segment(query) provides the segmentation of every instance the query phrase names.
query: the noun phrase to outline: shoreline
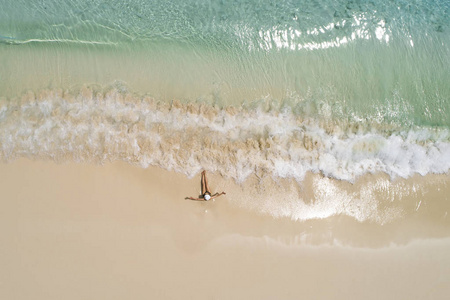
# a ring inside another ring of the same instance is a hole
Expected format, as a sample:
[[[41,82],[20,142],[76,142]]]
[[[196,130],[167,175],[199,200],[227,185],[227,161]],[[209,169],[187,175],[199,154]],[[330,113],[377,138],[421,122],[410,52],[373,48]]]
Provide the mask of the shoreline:
[[[0,293],[4,299],[92,299],[97,298],[122,299],[132,292],[134,299],[160,298],[235,299],[257,298],[261,299],[311,297],[318,299],[381,298],[417,297],[421,299],[445,299],[449,291],[450,236],[448,217],[442,222],[426,223],[438,215],[431,202],[424,207],[430,212],[384,225],[362,222],[343,216],[304,221],[293,221],[288,218],[275,218],[238,205],[236,200],[251,183],[239,185],[216,174],[208,174],[211,190],[228,192],[214,201],[203,202],[183,200],[200,189],[200,175],[190,179],[181,174],[154,167],[143,169],[122,162],[100,165],[69,163],[61,164],[20,159],[7,164],[0,164],[1,216],[0,281],[4,287]],[[439,201],[441,210],[449,206]]]
[[[145,196],[144,192],[148,193],[150,206],[156,201],[161,205],[168,205],[168,209],[192,209],[200,216],[227,214],[234,216],[234,222],[239,220],[240,226],[226,225],[238,232],[243,227],[253,227],[257,222],[261,227],[269,224],[275,228],[271,236],[260,230],[251,230],[249,236],[264,237],[282,237],[283,231],[301,233],[292,240],[300,240],[302,245],[330,245],[334,243],[362,248],[381,248],[387,245],[405,245],[417,239],[450,238],[450,219],[447,214],[450,209],[450,176],[446,174],[417,175],[407,179],[401,178],[391,179],[385,174],[370,174],[360,177],[353,183],[329,178],[319,174],[308,173],[303,182],[297,182],[293,179],[288,179],[250,176],[245,182],[239,183],[215,173],[206,172],[213,193],[225,191],[227,194],[207,202],[184,200],[190,196],[196,197],[201,193],[200,173],[190,178],[183,174],[153,166],[146,168],[119,161],[101,164],[70,162],[56,163],[52,161],[32,160],[21,158],[14,161],[0,164],[0,171],[4,184],[11,178],[7,177],[14,174],[16,180],[12,180],[12,185],[3,187],[13,196],[22,189],[18,178],[26,172],[35,171],[26,177],[29,183],[34,185],[41,181],[41,185],[50,185],[52,180],[59,180],[63,184],[62,188],[56,190],[61,194],[70,192],[69,199],[80,193],[79,197],[93,198],[88,192],[94,192],[106,202],[110,192],[96,188],[97,181],[103,186],[114,181],[115,186],[110,186],[113,190],[125,188],[121,193],[142,201]],[[378,233],[378,239],[375,243],[368,238],[365,245],[357,231]],[[78,187],[87,186],[87,190],[83,193],[70,186],[71,182],[77,183]],[[121,179],[133,184],[134,189],[121,186]],[[389,233],[390,229],[401,230],[402,238]],[[357,228],[353,233],[345,232],[345,228]],[[406,230],[407,226],[414,226],[415,232]],[[109,181],[103,180],[102,176],[110,176]],[[78,178],[79,173],[89,178]],[[247,224],[246,219],[250,219],[253,223]],[[20,193],[14,197],[23,197]]]

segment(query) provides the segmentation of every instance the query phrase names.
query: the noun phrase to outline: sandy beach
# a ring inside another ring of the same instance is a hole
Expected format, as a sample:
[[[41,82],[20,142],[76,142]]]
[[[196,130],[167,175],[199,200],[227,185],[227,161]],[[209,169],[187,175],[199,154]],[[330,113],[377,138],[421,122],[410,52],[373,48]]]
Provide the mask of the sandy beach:
[[[447,175],[424,178],[414,178],[404,182],[422,181],[422,186],[436,187],[429,182],[440,182],[439,187],[428,189],[418,210],[416,202],[403,206],[407,216],[382,225],[372,221],[359,222],[345,215],[296,222],[286,217],[277,218],[239,205],[239,197],[258,197],[257,184],[252,191],[250,182],[239,185],[216,174],[208,174],[213,191],[225,190],[228,194],[210,202],[185,201],[185,196],[197,196],[200,188],[200,175],[188,180],[184,175],[152,167],[145,169],[119,162],[106,164],[102,166],[72,163],[61,164],[21,159],[0,165],[1,212],[0,281],[0,298],[6,299],[311,299],[447,299],[450,294],[450,223],[447,216],[449,188]],[[286,192],[289,183],[278,182],[274,194]],[[307,183],[320,175],[311,175],[299,193],[307,193]],[[348,189],[365,185],[362,180]],[[417,210],[418,214],[410,214],[408,210]]]

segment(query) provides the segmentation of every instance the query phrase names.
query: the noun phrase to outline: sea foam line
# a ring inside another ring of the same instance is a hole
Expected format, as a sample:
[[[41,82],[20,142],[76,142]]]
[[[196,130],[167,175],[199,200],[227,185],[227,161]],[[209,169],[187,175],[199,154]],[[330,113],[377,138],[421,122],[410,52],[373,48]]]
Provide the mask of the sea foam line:
[[[369,173],[385,172],[392,177],[409,177],[415,174],[446,173],[450,170],[450,146],[448,129],[416,128],[412,130],[385,130],[387,124],[379,124],[379,128],[374,128],[374,124],[349,124],[311,118],[304,119],[287,109],[267,111],[258,106],[254,108],[234,107],[220,108],[205,104],[173,102],[169,103],[158,102],[148,97],[138,97],[113,90],[106,93],[95,93],[90,89],[85,89],[76,95],[49,90],[38,96],[31,93],[17,101],[3,102],[0,107],[0,156],[5,160],[24,157],[97,162],[121,160],[146,167],[152,165],[194,176],[202,169],[218,172],[239,182],[243,182],[252,174],[259,177],[270,176],[274,178],[292,178],[301,182],[307,172],[321,173],[329,177],[352,182],[359,176]]]

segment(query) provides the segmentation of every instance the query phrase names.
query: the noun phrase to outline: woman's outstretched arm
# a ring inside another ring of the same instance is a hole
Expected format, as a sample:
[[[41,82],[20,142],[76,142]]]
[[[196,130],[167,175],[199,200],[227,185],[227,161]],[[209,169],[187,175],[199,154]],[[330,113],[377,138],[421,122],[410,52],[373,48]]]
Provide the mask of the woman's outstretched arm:
[[[190,200],[201,201],[205,201],[205,199],[201,198],[186,197],[185,196],[185,200]]]
[[[211,196],[211,200],[212,199],[216,198],[222,195],[225,195],[227,193],[223,192],[221,193],[215,193],[215,194]]]

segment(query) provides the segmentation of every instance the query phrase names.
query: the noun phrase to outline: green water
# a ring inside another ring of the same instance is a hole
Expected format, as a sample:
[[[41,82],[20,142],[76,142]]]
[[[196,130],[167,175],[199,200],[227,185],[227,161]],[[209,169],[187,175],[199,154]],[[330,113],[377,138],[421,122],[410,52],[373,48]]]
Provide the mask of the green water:
[[[82,1],[3,1],[0,16],[0,95],[10,99],[26,91],[52,88],[75,89],[84,85],[119,85],[139,94],[149,94],[161,100],[203,101],[224,106],[267,99],[297,107],[298,112],[304,114],[321,114],[321,107],[327,107],[326,114],[339,118],[374,119],[381,122],[395,122],[407,125],[450,126],[450,66],[449,4],[445,1],[285,1],[281,2],[273,1]]]

